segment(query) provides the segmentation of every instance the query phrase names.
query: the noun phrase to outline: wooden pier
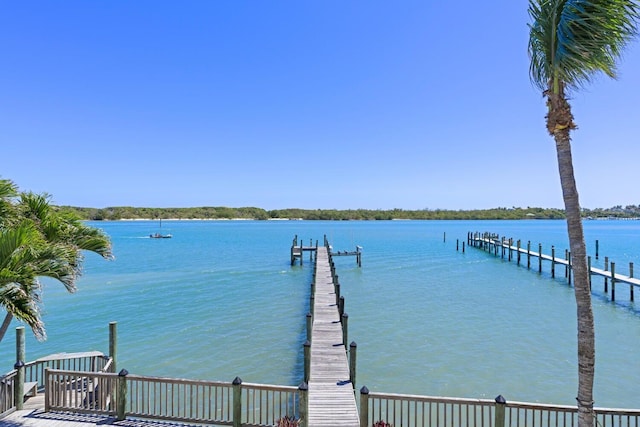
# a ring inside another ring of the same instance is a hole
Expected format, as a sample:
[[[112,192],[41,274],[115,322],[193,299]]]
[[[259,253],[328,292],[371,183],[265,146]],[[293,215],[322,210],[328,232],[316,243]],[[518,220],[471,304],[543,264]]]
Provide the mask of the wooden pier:
[[[313,254],[318,252],[318,243],[317,239],[314,246],[313,241],[311,238],[309,246],[305,246],[302,241],[298,242],[298,235],[294,236],[294,237],[290,251],[291,259],[291,265],[294,265],[297,259],[299,259],[302,266],[304,262],[304,253],[309,251],[309,261],[313,261]],[[355,256],[358,267],[362,267],[362,246],[356,246],[356,251],[341,251],[333,252],[331,246],[329,246],[325,234],[324,242],[328,249],[330,256]]]
[[[538,243],[538,251],[532,251],[530,240],[523,248],[520,240],[515,242],[512,238],[501,237],[492,233],[468,232],[467,245],[479,248],[511,261],[515,259],[520,266],[522,255],[526,256],[527,268],[531,268],[531,259],[537,259],[538,271],[542,273],[543,261],[547,261],[550,266],[552,277],[556,278],[556,264],[564,268],[564,274],[570,285],[572,280],[571,257],[570,252],[565,250],[564,257],[557,257],[555,247],[551,246],[551,255],[542,253],[542,245]],[[633,277],[634,268],[633,263],[629,263],[629,275],[617,274],[615,261],[610,263],[608,257],[605,257],[605,269],[596,268],[591,266],[591,256],[588,256],[588,266],[590,281],[592,275],[603,277],[604,285],[604,292],[609,294],[609,284],[611,291],[611,300],[615,301],[616,283],[623,283],[629,285],[629,300],[634,302],[634,287],[640,287],[640,279]]]
[[[312,322],[310,345],[309,350],[309,340],[305,345],[305,350],[310,352],[310,359],[305,369],[305,376],[308,376],[308,427],[356,427],[360,425],[354,392],[353,380],[355,375],[350,368],[355,365],[355,342],[350,347],[350,361],[347,357],[346,348],[347,334],[346,313],[340,314],[339,294],[336,290],[328,246],[317,248],[313,289]]]

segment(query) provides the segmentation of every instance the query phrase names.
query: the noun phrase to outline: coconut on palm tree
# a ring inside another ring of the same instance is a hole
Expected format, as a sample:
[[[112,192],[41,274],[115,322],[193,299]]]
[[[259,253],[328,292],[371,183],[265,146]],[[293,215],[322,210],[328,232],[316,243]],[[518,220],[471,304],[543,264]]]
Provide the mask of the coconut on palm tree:
[[[529,0],[530,26],[529,53],[531,59],[530,74],[532,81],[542,92],[546,99],[548,110],[546,118],[547,130],[554,137],[568,229],[574,281],[578,326],[578,426],[593,426],[593,387],[595,360],[595,335],[586,252],[578,193],[574,175],[571,148],[571,133],[576,127],[568,99],[569,92],[580,88],[601,72],[611,77],[616,77],[616,64],[622,51],[637,34],[637,25],[639,17],[637,4],[629,0]]]
[[[39,278],[46,277],[52,278],[63,284],[70,293],[76,291],[76,281],[82,271],[83,251],[88,250],[108,259],[112,257],[110,239],[100,230],[86,225],[75,216],[62,212],[49,204],[48,196],[29,193],[19,193],[12,181],[0,180],[0,305],[7,311],[0,329],[0,341],[4,336],[11,322],[14,317],[27,324],[38,339],[44,339],[46,335],[39,308],[40,304],[41,286]]]

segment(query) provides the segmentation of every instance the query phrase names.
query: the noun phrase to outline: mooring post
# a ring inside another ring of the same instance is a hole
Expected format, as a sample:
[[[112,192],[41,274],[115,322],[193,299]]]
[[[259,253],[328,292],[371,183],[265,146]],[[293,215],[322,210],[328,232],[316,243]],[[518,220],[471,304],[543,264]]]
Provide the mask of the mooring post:
[[[597,239],[595,242],[595,252],[596,260],[599,259],[599,242]]]
[[[339,282],[336,282],[335,285],[335,291],[336,305],[338,305],[340,300],[340,296],[341,286]]]
[[[609,261],[608,257],[605,257],[604,268],[604,270],[605,272],[609,270]],[[605,275],[604,277],[604,292],[607,293],[608,291],[608,279]]]
[[[114,321],[109,323],[109,356],[112,360],[112,372],[116,372],[117,362],[117,322]]]
[[[340,298],[338,307],[340,319],[341,318],[344,313],[345,304],[345,300],[344,296],[341,296]]]
[[[122,369],[118,374],[117,387],[117,421],[125,420],[126,416],[127,388],[127,380],[126,378],[129,373],[126,369]]]
[[[313,292],[310,296],[310,311],[314,316],[314,301],[315,299],[314,294]]]
[[[348,340],[348,314],[344,312],[341,318],[342,320],[343,344],[346,347]]]
[[[531,254],[530,255],[531,244],[530,239],[527,244],[527,268],[530,269],[531,264],[530,260]]]
[[[368,427],[369,411],[369,391],[367,387],[363,386],[360,390],[360,427]]]
[[[542,245],[543,244],[539,243],[538,248],[538,262],[539,266],[538,266],[540,274],[542,271]]]
[[[304,380],[307,384],[309,382],[310,372],[311,351],[310,346],[311,348],[311,342],[307,339],[303,345],[304,349]]]
[[[313,239],[310,239],[310,245],[309,249],[310,255],[310,261],[313,261],[313,251],[311,249],[313,246]]]
[[[459,239],[456,239],[456,251],[459,251]]]
[[[298,386],[299,394],[299,409],[298,407],[299,415],[300,427],[308,427],[308,385],[305,381]]]
[[[350,380],[352,384],[354,391],[356,387],[356,360],[357,344],[352,340],[349,347],[349,362]]]
[[[520,238],[517,242],[517,265],[520,265],[521,257],[521,242]]]
[[[630,284],[630,301],[634,301],[634,285],[632,284]],[[630,262],[629,265],[629,277],[632,278],[633,278],[633,262]]]
[[[446,232],[444,232],[443,235],[443,242],[446,242]]]
[[[14,402],[17,410],[22,410],[24,407],[24,386],[25,378],[24,361],[26,356],[25,337],[25,329],[22,325],[16,328],[16,363],[13,365],[16,370],[16,377],[14,391]]]
[[[615,301],[615,262],[611,262],[611,300],[614,301]]]
[[[463,242],[462,245],[462,253],[465,253],[465,242]]]
[[[551,268],[552,278],[555,278],[555,248],[553,245],[551,249],[552,254],[551,258]]]
[[[568,278],[568,273],[569,267],[568,269],[569,262],[569,258],[568,251],[569,250],[565,249],[565,261],[567,262],[565,265],[565,278]]]
[[[512,248],[513,238],[509,238],[508,243],[509,247],[508,248],[508,260],[511,261],[512,259]]]
[[[500,395],[495,398],[495,412],[494,427],[505,427],[505,412],[506,402],[505,398],[501,395]]]
[[[309,311],[306,316],[306,322],[307,340],[310,341],[311,341],[312,337],[312,331],[313,317],[311,313]]]
[[[242,391],[241,387],[242,381],[240,377],[236,377],[232,382],[233,392],[233,412],[232,417],[233,427],[241,427],[242,425],[241,419],[242,415]]]
[[[569,285],[571,285],[572,279],[572,262],[571,253],[569,250],[567,253],[567,257],[568,275],[568,281]]]

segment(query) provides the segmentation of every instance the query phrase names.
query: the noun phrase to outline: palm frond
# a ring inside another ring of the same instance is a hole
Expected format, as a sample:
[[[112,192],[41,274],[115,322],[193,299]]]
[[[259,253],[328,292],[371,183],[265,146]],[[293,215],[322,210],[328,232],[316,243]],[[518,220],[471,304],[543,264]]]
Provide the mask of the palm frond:
[[[638,33],[639,10],[635,2],[630,0],[530,0],[529,6],[530,24],[529,55],[531,59],[530,76],[533,83],[542,90],[548,89],[553,81],[559,81],[569,88],[578,88],[590,82],[596,74],[602,72],[615,79],[617,61],[624,49]]]

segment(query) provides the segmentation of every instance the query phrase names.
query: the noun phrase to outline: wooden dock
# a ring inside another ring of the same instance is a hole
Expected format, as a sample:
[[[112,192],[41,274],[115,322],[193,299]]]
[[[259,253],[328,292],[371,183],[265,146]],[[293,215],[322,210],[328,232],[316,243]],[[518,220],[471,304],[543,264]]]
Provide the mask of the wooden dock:
[[[542,272],[543,260],[549,263],[552,277],[556,278],[556,264],[564,268],[564,274],[570,285],[572,280],[571,269],[571,254],[566,250],[563,258],[556,255],[554,246],[550,255],[542,253],[542,245],[538,243],[538,251],[532,251],[530,241],[524,248],[519,240],[514,244],[514,240],[488,233],[474,233],[468,233],[468,245],[486,250],[510,261],[514,258],[519,266],[522,256],[526,256],[527,268],[531,268],[531,258],[538,260],[538,271]],[[605,269],[596,268],[591,266],[591,257],[588,256],[588,268],[591,276],[599,276],[603,278],[604,284],[604,292],[608,293],[610,284],[611,300],[615,302],[615,283],[623,283],[629,285],[630,301],[634,301],[634,287],[640,287],[640,279],[633,277],[633,263],[629,263],[629,275],[624,275],[616,272],[616,266],[614,262],[609,263],[608,257],[605,257]]]
[[[336,298],[336,293],[329,261],[329,255],[327,247],[318,247],[316,254],[315,287],[310,355],[308,427],[356,427],[360,426],[353,386],[350,380],[350,372],[340,315]]]

